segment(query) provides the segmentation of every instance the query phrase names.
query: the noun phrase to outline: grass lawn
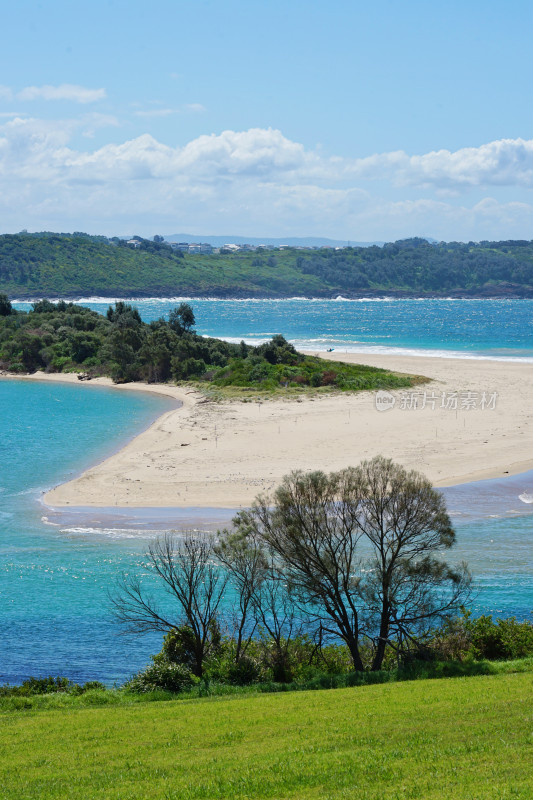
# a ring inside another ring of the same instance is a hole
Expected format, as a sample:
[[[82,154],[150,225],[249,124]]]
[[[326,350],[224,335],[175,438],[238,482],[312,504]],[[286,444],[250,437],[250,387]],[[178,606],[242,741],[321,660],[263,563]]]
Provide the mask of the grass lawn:
[[[395,683],[332,691],[262,694],[101,707],[11,712],[0,715],[0,798],[132,799],[254,798],[360,798],[366,800],[403,800],[408,798],[468,800],[533,798],[533,677],[531,673]]]

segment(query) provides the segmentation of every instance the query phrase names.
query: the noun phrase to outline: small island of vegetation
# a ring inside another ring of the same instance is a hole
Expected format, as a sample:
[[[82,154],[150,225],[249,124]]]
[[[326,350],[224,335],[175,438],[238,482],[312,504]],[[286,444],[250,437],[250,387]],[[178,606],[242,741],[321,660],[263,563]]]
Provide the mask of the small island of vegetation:
[[[189,381],[227,396],[249,396],[249,392],[296,394],[306,391],[325,392],[408,388],[422,379],[412,376],[394,373],[380,368],[329,361],[300,353],[280,334],[269,341],[256,347],[245,343],[235,344],[197,334],[194,330],[195,319],[192,307],[185,302],[171,311],[168,319],[162,318],[148,324],[143,322],[136,308],[121,301],[109,307],[106,316],[71,302],[36,301],[29,312],[15,311],[6,295],[0,295],[0,369],[15,374],[33,373],[38,370],[49,372],[83,372],[89,377],[108,376],[118,383],[142,380],[151,383]]]

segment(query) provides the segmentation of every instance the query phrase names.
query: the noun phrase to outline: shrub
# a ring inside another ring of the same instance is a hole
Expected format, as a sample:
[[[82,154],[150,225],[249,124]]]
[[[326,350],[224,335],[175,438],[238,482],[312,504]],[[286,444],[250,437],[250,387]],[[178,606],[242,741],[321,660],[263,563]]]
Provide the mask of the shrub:
[[[4,686],[0,687],[0,696],[16,695],[17,696],[27,696],[48,694],[68,691],[71,685],[68,679],[64,677],[58,677],[49,676],[41,678],[32,677],[22,682],[21,686]]]
[[[129,691],[140,693],[150,692],[156,690],[161,689],[173,692],[180,692],[193,686],[197,681],[189,670],[183,665],[160,660],[155,661],[128,681],[125,686]]]
[[[247,656],[242,656],[238,662],[229,662],[226,673],[226,680],[231,684],[241,686],[257,682],[261,676],[261,672],[260,667],[256,660]]]
[[[450,621],[440,630],[436,632],[426,648],[426,655],[445,661],[461,661],[467,658],[495,660],[501,660],[521,658],[533,655],[533,625],[527,621],[519,622],[513,617],[494,621],[491,614],[473,618],[471,612],[465,611],[463,616]]]
[[[533,625],[528,622],[518,622],[515,618],[499,619],[494,623],[492,616],[488,615],[473,619],[467,615],[465,624],[470,640],[470,652],[477,659],[499,660],[520,658],[533,655]]]
[[[332,370],[326,370],[322,375],[322,379],[321,383],[323,386],[327,386],[335,384],[337,378],[337,374]]]

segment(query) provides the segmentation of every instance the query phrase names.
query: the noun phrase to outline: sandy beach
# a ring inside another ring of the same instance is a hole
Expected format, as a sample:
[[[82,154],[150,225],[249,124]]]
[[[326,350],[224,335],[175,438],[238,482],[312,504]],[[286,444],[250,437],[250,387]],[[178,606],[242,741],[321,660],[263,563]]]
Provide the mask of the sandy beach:
[[[522,472],[533,468],[533,369],[531,364],[499,361],[334,353],[331,357],[426,376],[432,381],[407,392],[398,391],[383,399],[388,410],[378,410],[374,393],[348,394],[263,402],[206,402],[200,393],[177,387],[134,384],[116,387],[117,391],[155,391],[180,401],[183,405],[160,416],[151,427],[110,458],[45,495],[44,500],[49,506],[190,507],[236,508],[248,505],[259,492],[276,487],[282,476],[294,469],[334,471],[380,453],[427,475],[437,487]],[[37,375],[28,379],[78,382],[75,375]],[[81,392],[93,385],[113,385],[105,378],[79,384]]]

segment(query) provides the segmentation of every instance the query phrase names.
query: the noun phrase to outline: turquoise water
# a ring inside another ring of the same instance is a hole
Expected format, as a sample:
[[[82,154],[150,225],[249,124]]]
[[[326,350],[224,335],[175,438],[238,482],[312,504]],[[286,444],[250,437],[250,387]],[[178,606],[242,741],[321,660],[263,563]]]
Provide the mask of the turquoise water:
[[[0,417],[2,424],[0,447],[0,611],[2,618],[2,637],[0,647],[0,682],[14,682],[34,674],[67,674],[75,680],[101,679],[110,682],[125,677],[144,663],[159,641],[131,642],[119,636],[117,627],[110,618],[106,593],[117,574],[138,561],[146,542],[69,532],[43,523],[44,508],[38,503],[41,492],[101,459],[151,423],[156,416],[173,406],[168,400],[151,395],[140,395],[87,386],[0,381]]]
[[[533,358],[533,300],[472,300],[434,299],[412,300],[222,300],[192,299],[199,333],[232,339],[257,342],[281,332],[301,349],[318,350],[332,347],[338,350],[369,352],[410,352],[428,355],[457,355],[461,357]],[[165,315],[181,298],[133,300],[145,322]],[[80,302],[104,313],[111,300],[92,298]],[[18,308],[28,309],[30,304],[15,304]]]
[[[148,542],[160,530],[190,526],[201,518],[201,527],[216,526],[217,514],[177,515],[170,509],[155,513],[149,510],[125,514],[112,510],[56,516],[40,504],[39,497],[45,489],[72,476],[114,451],[169,406],[169,401],[155,396],[113,391],[91,386],[0,381],[0,556],[0,610],[3,636],[0,648],[0,682],[16,682],[32,674],[65,674],[77,681],[96,679],[121,682],[141,667],[160,646],[160,635],[135,639],[123,637],[110,615],[107,593],[122,570],[137,569]],[[408,350],[435,356],[456,352],[463,357],[532,358],[533,354],[533,301],[219,301],[193,301],[199,333],[256,341],[279,331],[308,349],[327,347],[397,352]],[[475,612],[529,618],[533,607],[533,504],[522,503],[518,495],[533,492],[533,473],[500,481],[490,481],[444,490],[459,535],[455,558],[468,560],[476,580]],[[168,312],[176,300],[136,302],[146,321]],[[109,301],[86,304],[104,311]]]

